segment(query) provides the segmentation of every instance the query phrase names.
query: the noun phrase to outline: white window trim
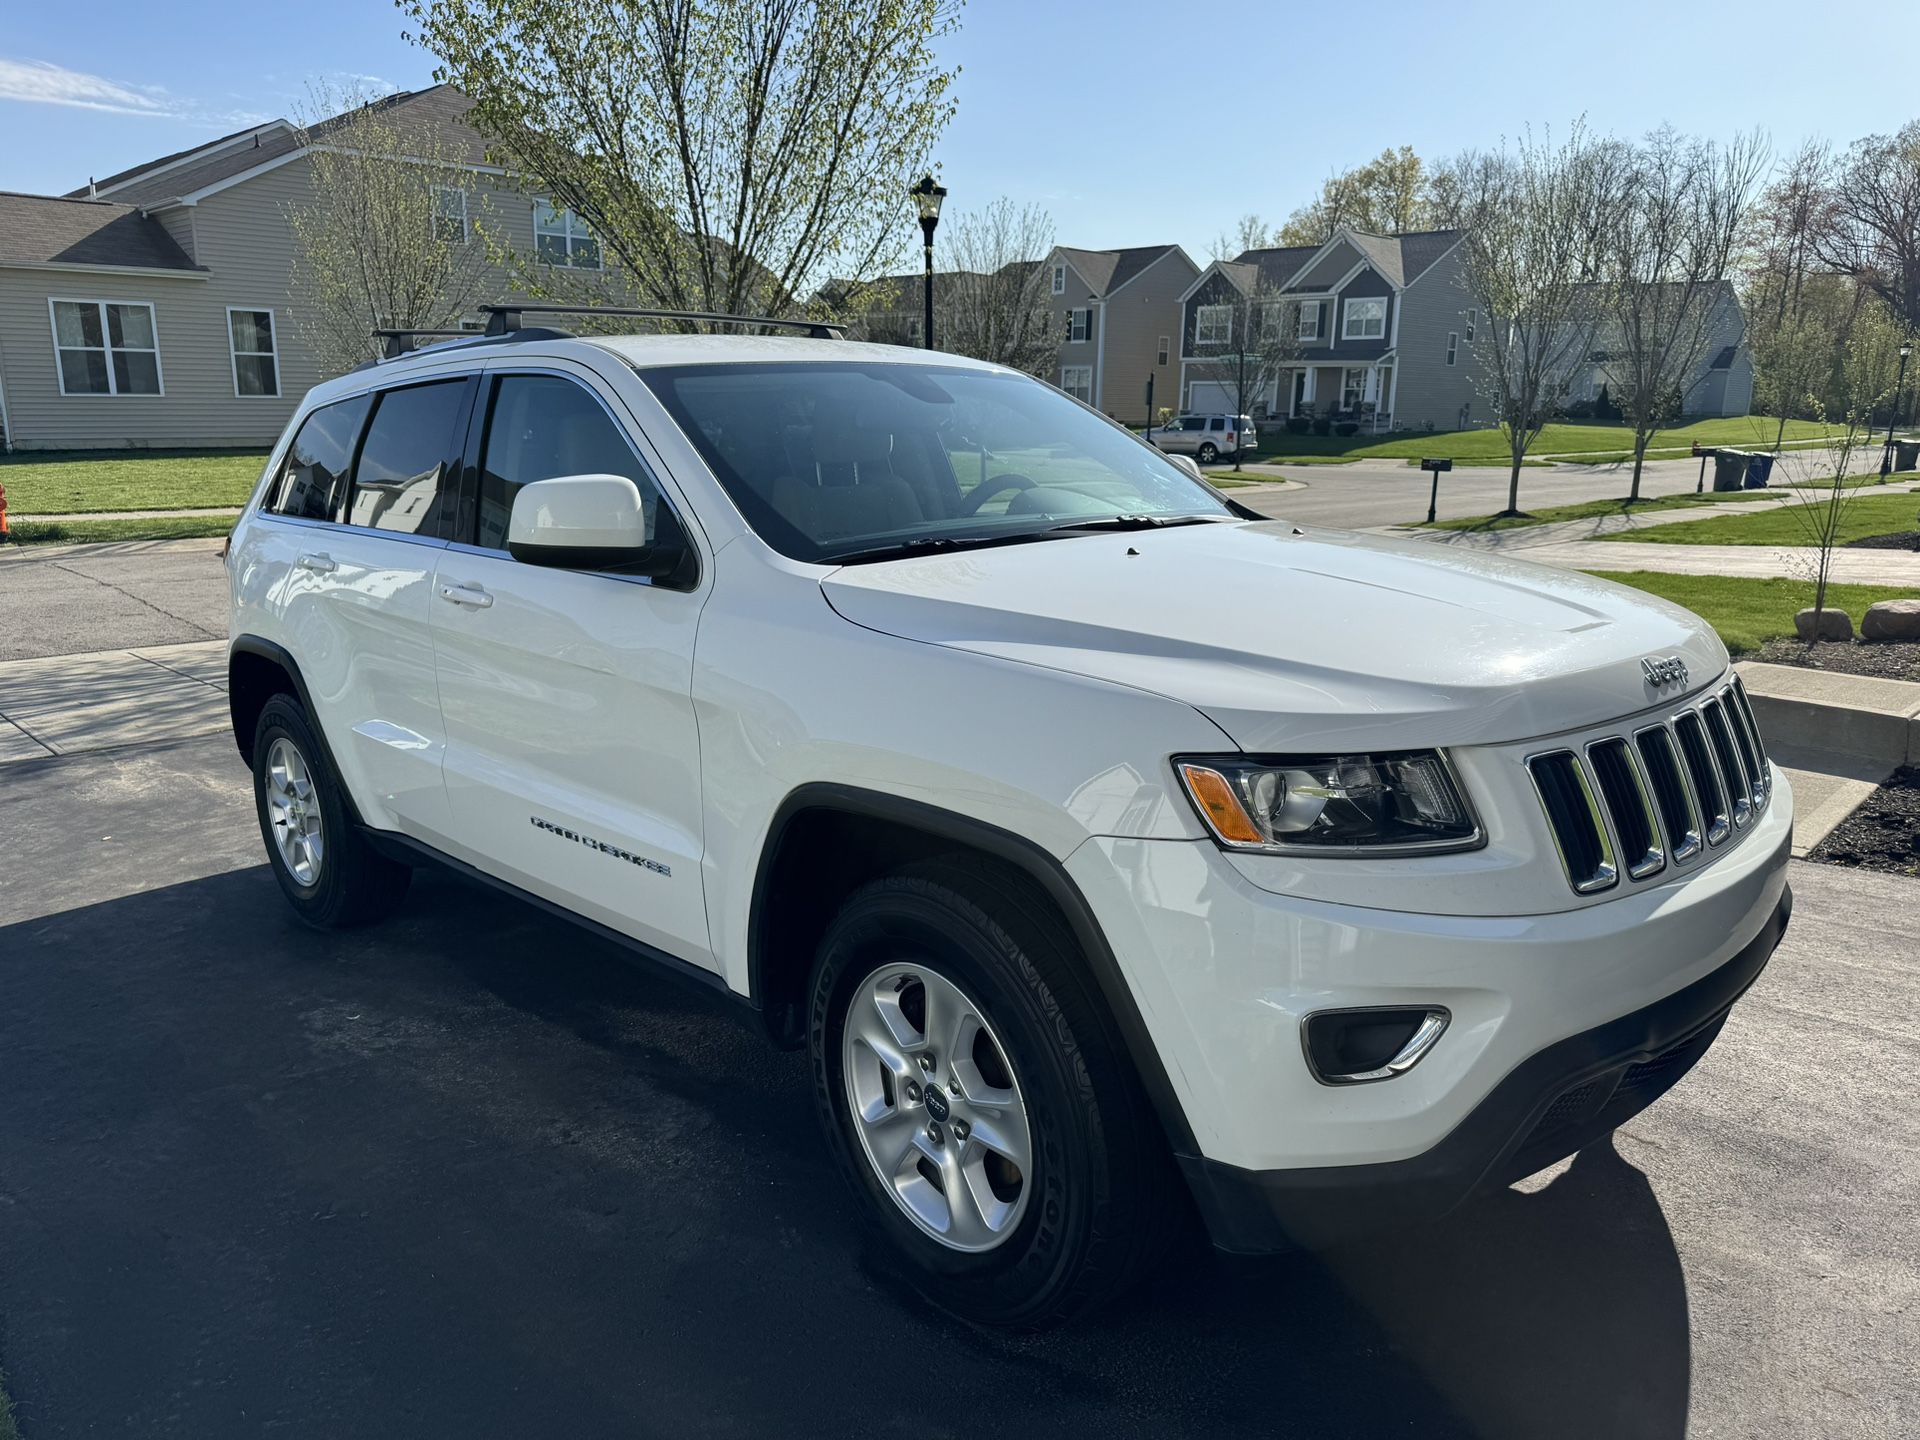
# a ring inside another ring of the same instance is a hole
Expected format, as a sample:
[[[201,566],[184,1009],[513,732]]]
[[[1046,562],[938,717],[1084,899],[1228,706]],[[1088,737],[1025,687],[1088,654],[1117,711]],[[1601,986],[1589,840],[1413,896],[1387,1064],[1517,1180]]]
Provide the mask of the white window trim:
[[[1171,357],[1170,336],[1162,335],[1157,338],[1156,359],[1156,367],[1168,365]]]
[[[1451,367],[1456,365],[1459,336],[1457,332],[1448,332],[1445,354],[1445,365]]]
[[[156,310],[153,302],[121,299],[93,299],[65,296],[48,296],[48,311],[56,380],[62,397],[85,398],[121,398],[112,362],[115,349],[111,343],[105,307],[109,305],[140,306],[148,310],[154,341],[151,352],[138,348],[120,347],[128,353],[151,353],[154,357],[158,390],[152,394],[138,392],[123,398],[151,399],[164,398],[166,393]],[[64,369],[59,362],[62,349],[91,349],[95,347],[64,347],[59,340],[56,306],[61,303],[94,306],[98,309],[103,341],[101,349],[106,358],[106,370],[109,389],[105,392],[86,391],[74,392],[66,388]]]
[[[604,269],[604,246],[600,239],[583,220],[568,208],[558,206],[551,197],[542,197],[535,200],[533,208],[533,219],[535,242],[535,258],[543,263],[557,265],[554,261],[544,259],[539,253],[539,242],[543,235],[552,236],[558,235],[567,242],[567,261],[556,267],[587,271],[599,271]],[[572,241],[576,238],[593,239],[599,259],[592,265],[575,264],[572,254]],[[555,213],[559,228],[549,225],[543,232],[540,214],[542,203]]]
[[[1194,341],[1195,346],[1210,345],[1228,345],[1232,344],[1233,315],[1234,305],[1228,304],[1197,305],[1195,312]],[[1207,338],[1202,335],[1203,327],[1218,328],[1208,324],[1210,319],[1217,320],[1223,314],[1225,318],[1225,333],[1223,337]]]
[[[1086,378],[1084,384],[1085,394],[1083,403],[1091,404],[1093,389],[1093,367],[1089,365],[1070,365],[1061,367],[1061,390],[1078,400],[1083,398],[1074,393],[1076,387],[1069,382],[1069,376],[1082,375]]]
[[[1389,306],[1388,297],[1382,296],[1349,297],[1343,301],[1341,335],[1342,340],[1362,340],[1385,339]],[[1381,307],[1379,317],[1379,329],[1377,333],[1357,334],[1353,331],[1354,306],[1377,304]]]
[[[1324,302],[1317,299],[1301,300],[1295,338],[1299,340],[1316,340],[1320,338],[1320,326]],[[1308,325],[1309,306],[1312,310],[1312,323]]]
[[[226,330],[235,399],[280,401],[283,397],[277,347],[280,336],[280,328],[277,313],[272,307],[263,305],[232,305],[226,307]],[[268,352],[240,352],[235,348],[232,316],[236,313],[264,313],[269,316],[274,349]],[[274,387],[272,394],[256,395],[246,394],[241,391],[238,382],[238,358],[243,355],[253,358],[263,357],[272,359]]]
[[[1068,312],[1069,320],[1068,343],[1084,343],[1088,340],[1091,328],[1090,308],[1070,308]]]
[[[1341,402],[1344,408],[1346,404],[1346,394],[1350,388],[1347,382],[1349,375],[1356,373],[1360,374],[1361,378],[1353,408],[1357,410],[1361,404],[1367,403],[1369,383],[1374,368],[1370,366],[1346,366],[1342,368],[1341,389]]]
[[[442,197],[457,195],[460,201],[458,218],[460,223],[461,232],[457,243],[464,246],[472,241],[473,229],[470,214],[468,192],[464,187],[447,185],[434,185],[433,189],[434,221],[436,228],[441,220],[455,218],[449,214],[443,214],[441,208]]]
[[[1051,293],[1057,295],[1065,293],[1066,285],[1066,265],[1062,263],[1056,263],[1053,268],[1051,282]]]
[[[1475,335],[1477,323],[1477,307],[1471,307],[1466,313],[1464,332],[1464,339],[1471,344]]]

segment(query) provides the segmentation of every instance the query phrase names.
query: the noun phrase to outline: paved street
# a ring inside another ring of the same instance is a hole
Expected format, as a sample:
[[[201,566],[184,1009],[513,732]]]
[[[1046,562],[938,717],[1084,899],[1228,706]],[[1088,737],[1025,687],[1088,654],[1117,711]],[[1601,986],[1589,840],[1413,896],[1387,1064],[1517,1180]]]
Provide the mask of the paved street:
[[[244,775],[229,740],[217,737],[6,765],[0,781],[0,1359],[30,1440],[113,1431],[153,1436],[716,1435],[1058,1435],[1901,1436],[1920,1423],[1912,1356],[1920,1347],[1912,1239],[1920,1213],[1920,1126],[1907,1081],[1920,1060],[1920,933],[1910,881],[1797,865],[1793,932],[1702,1068],[1607,1147],[1434,1226],[1312,1261],[1193,1265],[1077,1329],[1032,1340],[981,1336],[929,1314],[867,1249],[816,1136],[801,1059],[767,1050],[718,999],[682,990],[555,920],[449,879],[425,875],[399,917],[348,938],[298,928],[264,868]]]
[[[219,558],[220,540],[202,539],[79,546],[0,546],[0,661],[32,657],[209,640],[226,636],[226,575]]]

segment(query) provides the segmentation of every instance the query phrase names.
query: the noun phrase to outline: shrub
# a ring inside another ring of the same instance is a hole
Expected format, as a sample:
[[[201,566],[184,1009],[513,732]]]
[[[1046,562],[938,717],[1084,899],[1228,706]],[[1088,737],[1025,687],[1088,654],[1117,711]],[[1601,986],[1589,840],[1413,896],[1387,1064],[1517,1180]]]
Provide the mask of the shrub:
[[[1359,422],[1347,420],[1336,423],[1333,427],[1334,433],[1340,436],[1350,436],[1356,434],[1359,428]]]
[[[1326,436],[1331,434],[1333,421],[1327,417],[1317,417],[1311,421],[1312,432],[1317,436]]]
[[[1309,431],[1311,423],[1309,417],[1302,415],[1297,415],[1286,418],[1285,427],[1288,432],[1295,435],[1304,435]]]

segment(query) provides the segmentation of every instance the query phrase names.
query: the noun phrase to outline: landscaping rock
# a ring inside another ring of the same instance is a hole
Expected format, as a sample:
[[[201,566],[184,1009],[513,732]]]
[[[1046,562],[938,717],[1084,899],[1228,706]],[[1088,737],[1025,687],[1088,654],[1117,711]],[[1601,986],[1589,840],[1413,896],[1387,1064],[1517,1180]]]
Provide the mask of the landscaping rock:
[[[1801,610],[1795,616],[1796,632],[1801,640],[1851,640],[1853,633],[1851,618],[1843,611],[1829,607],[1818,612],[1811,608]],[[1814,628],[1817,614],[1819,622],[1817,635]]]
[[[1861,636],[1870,641],[1901,641],[1920,640],[1920,599],[1880,601],[1869,607],[1862,620]]]

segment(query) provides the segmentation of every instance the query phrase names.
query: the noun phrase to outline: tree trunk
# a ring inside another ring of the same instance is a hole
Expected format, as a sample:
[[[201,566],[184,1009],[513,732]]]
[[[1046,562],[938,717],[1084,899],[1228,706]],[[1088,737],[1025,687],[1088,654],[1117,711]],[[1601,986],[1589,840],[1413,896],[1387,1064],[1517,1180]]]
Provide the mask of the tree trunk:
[[[1518,513],[1518,495],[1524,450],[1515,447],[1512,457],[1509,492],[1507,511],[1511,514]]]
[[[1637,502],[1640,497],[1640,490],[1645,453],[1650,440],[1650,432],[1641,432],[1637,428],[1635,438],[1632,474],[1630,488],[1629,503]]]

